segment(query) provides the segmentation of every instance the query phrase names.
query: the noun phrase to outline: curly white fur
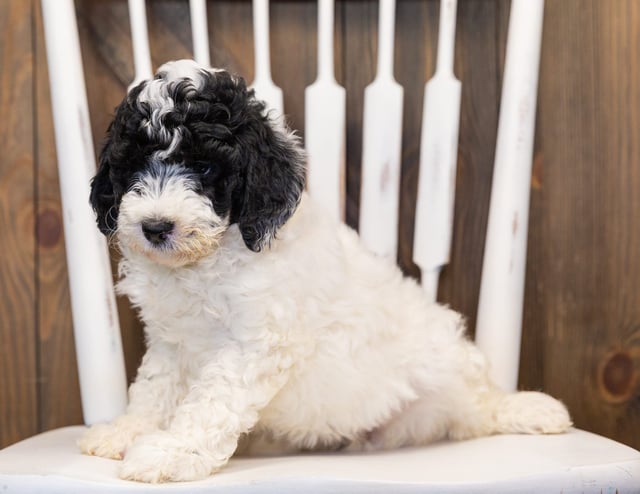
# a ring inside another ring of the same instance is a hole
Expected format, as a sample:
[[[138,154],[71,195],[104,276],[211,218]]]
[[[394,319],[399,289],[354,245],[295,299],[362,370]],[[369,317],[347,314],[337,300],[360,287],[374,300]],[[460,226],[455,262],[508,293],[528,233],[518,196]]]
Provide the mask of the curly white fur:
[[[219,246],[195,263],[180,267],[165,266],[123,243],[120,290],[137,306],[146,325],[148,349],[131,390],[128,413],[109,426],[97,426],[89,431],[80,445],[85,452],[118,458],[125,452],[122,477],[151,482],[202,478],[223,466],[236,449],[240,436],[250,431],[269,440],[254,442],[254,451],[274,439],[292,449],[334,448],[346,445],[352,449],[378,449],[428,443],[446,437],[460,439],[505,432],[542,433],[563,432],[571,423],[564,406],[540,392],[505,395],[488,381],[486,360],[465,337],[462,317],[443,306],[427,303],[415,281],[403,277],[396,266],[365,251],[354,231],[325,217],[310,199],[305,198],[294,217],[282,228],[271,249],[256,254],[245,248],[238,230],[232,225],[221,238]],[[126,225],[127,201],[123,201],[120,223]]]
[[[159,146],[149,148],[150,156],[139,157],[138,170],[129,178],[131,156],[121,152],[114,137],[105,153],[92,197],[103,230],[115,234],[122,253],[118,290],[130,298],[144,322],[148,349],[129,392],[130,401],[126,414],[111,423],[92,426],[79,443],[84,452],[123,460],[121,477],[146,482],[190,480],[206,477],[226,464],[242,442],[244,452],[261,453],[316,449],[374,450],[426,444],[443,438],[462,439],[497,433],[561,433],[571,425],[564,405],[541,392],[506,394],[490,382],[484,357],[465,337],[463,317],[448,308],[428,302],[416,281],[404,277],[396,265],[365,250],[354,230],[331,219],[305,194],[294,214],[281,226],[297,203],[299,188],[265,202],[266,166],[276,175],[274,186],[281,187],[301,170],[285,161],[298,158],[297,142],[286,130],[274,124],[272,145],[279,146],[276,161],[252,163],[253,169],[239,172],[238,177],[252,176],[244,191],[254,203],[236,201],[232,207],[243,207],[236,219],[214,212],[217,197],[205,192],[209,169],[201,173],[186,161],[172,161],[181,150],[180,136],[158,133]],[[196,81],[184,86],[189,93],[217,82],[186,63],[165,68],[165,79],[152,80],[140,97],[148,103],[152,127],[163,126],[164,90],[175,86],[174,73]],[[119,198],[109,181],[114,178],[130,184]],[[154,237],[144,226],[150,223],[171,225]],[[273,215],[266,227],[254,228],[251,223],[262,215]],[[240,79],[226,79],[226,95]],[[191,100],[177,110],[189,113]],[[186,122],[185,133],[199,129]],[[125,104],[120,112],[138,110]],[[256,242],[256,234],[272,241]],[[263,125],[254,113],[252,124]],[[140,151],[134,144],[126,153]],[[262,157],[268,148],[252,154]]]

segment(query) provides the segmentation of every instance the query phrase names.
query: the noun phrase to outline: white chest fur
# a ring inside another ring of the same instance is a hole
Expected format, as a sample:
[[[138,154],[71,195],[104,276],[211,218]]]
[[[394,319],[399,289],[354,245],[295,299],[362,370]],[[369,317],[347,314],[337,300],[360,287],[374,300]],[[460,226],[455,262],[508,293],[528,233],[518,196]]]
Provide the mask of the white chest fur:
[[[306,198],[294,217],[283,228],[269,250],[254,254],[245,248],[237,230],[232,226],[215,254],[191,266],[174,269],[159,266],[134,254],[122,261],[120,291],[128,295],[140,311],[150,343],[159,340],[175,345],[181,360],[202,366],[217,359],[230,359],[241,372],[255,367],[263,374],[251,374],[251,379],[267,379],[270,372],[282,377],[278,389],[260,411],[259,427],[300,446],[334,445],[380,425],[423,392],[425,375],[434,374],[440,383],[447,383],[452,370],[451,359],[459,358],[450,351],[462,337],[460,316],[444,308],[427,302],[415,281],[404,279],[394,264],[375,257],[361,246],[354,231],[325,219]]]

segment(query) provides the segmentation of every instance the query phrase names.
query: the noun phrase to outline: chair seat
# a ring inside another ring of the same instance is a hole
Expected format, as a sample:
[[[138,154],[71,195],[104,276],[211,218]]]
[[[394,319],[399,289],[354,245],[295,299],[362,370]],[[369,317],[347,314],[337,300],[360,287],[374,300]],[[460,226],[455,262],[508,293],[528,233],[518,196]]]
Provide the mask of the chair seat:
[[[566,434],[551,436],[502,435],[461,442],[444,442],[421,448],[411,448],[391,452],[359,454],[306,454],[291,456],[263,458],[233,458],[224,470],[204,481],[153,485],[124,481],[117,477],[118,461],[81,455],[75,444],[85,427],[75,426],[50,431],[25,440],[0,451],[0,491],[4,494],[18,492],[45,492],[49,494],[151,492],[164,491],[174,493],[347,493],[422,493],[427,492],[454,493],[595,492],[640,493],[640,452],[619,443],[575,428]]]

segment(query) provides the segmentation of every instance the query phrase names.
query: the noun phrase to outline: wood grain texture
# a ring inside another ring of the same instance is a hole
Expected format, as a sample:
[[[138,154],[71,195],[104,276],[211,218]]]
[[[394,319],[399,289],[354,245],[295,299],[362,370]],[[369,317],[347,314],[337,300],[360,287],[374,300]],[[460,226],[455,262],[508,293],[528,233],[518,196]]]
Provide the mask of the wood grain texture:
[[[577,425],[640,448],[640,305],[635,300],[640,289],[640,229],[638,223],[640,176],[640,4],[635,0],[547,0],[541,62],[536,145],[533,171],[520,387],[548,391],[568,403]],[[43,64],[41,23],[36,16],[35,47],[31,41],[32,2],[10,0],[0,4],[0,26],[15,45],[1,47],[0,104],[5,119],[0,123],[0,137],[11,144],[0,159],[0,223],[6,235],[0,236],[1,352],[9,356],[0,362],[0,445],[46,428],[79,421],[79,401],[72,346],[64,254],[59,234],[59,206],[46,76]],[[438,299],[466,315],[473,334],[481,272],[509,14],[509,0],[459,0],[454,71],[463,84],[452,261],[442,274]],[[435,66],[439,0],[398,0],[394,75],[405,91],[399,264],[407,275],[419,276],[411,260],[423,90]],[[98,152],[108,121],[134,75],[126,0],[81,0],[77,6],[94,141]],[[347,223],[357,227],[362,143],[363,90],[376,74],[378,4],[377,0],[338,0],[336,6],[336,71],[338,82],[347,88]],[[303,0],[276,0],[271,3],[272,72],[275,83],[285,90],[285,107],[290,123],[304,135],[304,88],[316,78],[317,3]],[[212,63],[253,79],[252,9],[250,0],[207,2]],[[152,0],[147,7],[153,65],[192,54],[188,4],[185,0]],[[144,348],[141,325],[125,299],[118,299],[129,380],[133,377]]]
[[[547,2],[542,57],[538,128],[532,195],[525,326],[521,382],[529,387],[541,386],[564,399],[572,411],[576,425],[640,447],[640,362],[639,333],[640,307],[637,302],[640,262],[636,253],[640,240],[638,225],[640,175],[638,130],[640,126],[640,5],[634,1],[601,2],[595,1],[579,3],[557,1]]]
[[[3,147],[0,162],[0,264],[0,447],[32,434],[38,430],[37,387],[37,349],[36,302],[34,227],[34,201],[33,120],[34,104],[33,87],[32,2],[0,2],[0,30],[3,34],[3,42],[0,46],[0,104],[2,117],[0,121],[0,141]]]

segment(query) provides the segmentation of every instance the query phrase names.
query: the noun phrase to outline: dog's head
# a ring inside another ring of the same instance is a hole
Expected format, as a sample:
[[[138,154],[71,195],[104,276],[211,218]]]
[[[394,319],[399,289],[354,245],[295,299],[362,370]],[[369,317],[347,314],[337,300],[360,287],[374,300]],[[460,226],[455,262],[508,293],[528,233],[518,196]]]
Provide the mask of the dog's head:
[[[92,181],[90,201],[97,215],[98,226],[103,233],[163,264],[178,266],[192,262],[212,252],[229,226],[236,223],[247,247],[256,252],[265,247],[295,210],[304,186],[304,158],[298,139],[281,125],[265,115],[265,104],[256,99],[243,80],[225,71],[204,69],[191,61],[183,60],[162,65],[153,80],[144,81],[132,89],[117,109],[100,157],[98,173]]]

